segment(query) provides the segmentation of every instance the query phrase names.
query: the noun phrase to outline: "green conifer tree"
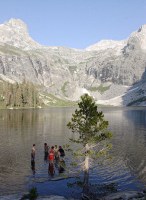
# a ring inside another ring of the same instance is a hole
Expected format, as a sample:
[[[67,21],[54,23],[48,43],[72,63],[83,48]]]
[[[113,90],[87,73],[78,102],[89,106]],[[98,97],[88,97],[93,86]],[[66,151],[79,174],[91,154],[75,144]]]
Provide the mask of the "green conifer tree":
[[[22,92],[21,87],[17,82],[15,85],[16,90],[15,97],[15,102],[14,106],[17,107],[22,107]]]
[[[72,154],[72,156],[75,156],[76,163],[77,163],[81,164],[79,160],[78,159],[82,158],[83,162],[82,165],[82,169],[84,172],[83,190],[83,194],[87,194],[88,192],[89,171],[90,167],[90,160],[96,161],[99,156],[104,155],[107,153],[111,146],[111,145],[106,142],[112,137],[112,133],[107,129],[108,127],[108,123],[109,122],[104,119],[104,115],[102,111],[99,112],[97,109],[97,106],[95,102],[92,97],[91,98],[88,94],[84,94],[86,95],[81,96],[81,101],[78,103],[79,109],[76,109],[74,114],[72,114],[72,116],[71,121],[67,124],[68,128],[72,131],[74,138],[71,138],[70,141],[80,145],[75,150],[71,150]]]

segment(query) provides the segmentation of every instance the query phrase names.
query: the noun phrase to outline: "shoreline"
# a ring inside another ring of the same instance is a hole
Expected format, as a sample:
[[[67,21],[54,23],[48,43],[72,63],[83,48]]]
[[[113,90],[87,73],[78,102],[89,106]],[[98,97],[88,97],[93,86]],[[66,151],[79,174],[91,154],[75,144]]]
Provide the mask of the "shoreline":
[[[146,190],[144,190],[140,192],[136,191],[119,192],[112,193],[108,195],[102,197],[98,197],[98,195],[96,199],[99,200],[145,200],[146,198]],[[80,200],[76,198],[71,197],[67,198],[63,197],[65,196],[53,195],[45,195],[43,196],[39,196],[35,199],[40,200]],[[26,195],[26,192],[25,194],[12,194],[0,196],[0,199],[3,200],[21,200],[23,196],[24,195]],[[90,200],[90,197],[86,197],[86,199]],[[85,199],[83,197],[79,199]]]

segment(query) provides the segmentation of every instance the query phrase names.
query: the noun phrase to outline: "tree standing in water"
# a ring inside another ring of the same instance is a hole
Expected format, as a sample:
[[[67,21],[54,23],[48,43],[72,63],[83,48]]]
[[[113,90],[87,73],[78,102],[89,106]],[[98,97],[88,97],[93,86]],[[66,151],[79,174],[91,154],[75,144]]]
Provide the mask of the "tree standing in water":
[[[82,169],[84,172],[83,191],[83,195],[88,195],[89,189],[88,185],[89,179],[89,172],[91,161],[95,160],[102,155],[106,155],[107,151],[110,149],[111,145],[106,142],[112,137],[112,133],[107,130],[108,126],[108,121],[104,120],[104,115],[102,111],[99,112],[97,109],[97,106],[95,102],[92,97],[91,97],[87,94],[83,94],[85,95],[81,96],[81,101],[78,103],[79,109],[76,109],[74,114],[72,114],[72,116],[71,121],[67,124],[68,128],[75,134],[73,134],[74,138],[71,138],[70,141],[74,143],[79,144],[79,148],[75,149],[71,151],[73,156],[75,156],[76,164],[81,164],[81,161],[77,161],[77,159],[82,159]]]

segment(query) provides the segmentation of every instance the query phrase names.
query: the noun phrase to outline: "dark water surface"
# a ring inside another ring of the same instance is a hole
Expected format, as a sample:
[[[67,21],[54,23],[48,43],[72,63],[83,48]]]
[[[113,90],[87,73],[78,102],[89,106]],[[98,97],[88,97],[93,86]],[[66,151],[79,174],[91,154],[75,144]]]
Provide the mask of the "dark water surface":
[[[72,180],[58,181],[50,181],[50,177],[48,174],[48,163],[44,162],[44,157],[43,148],[44,142],[47,142],[50,146],[54,144],[61,145],[68,143],[68,139],[71,134],[67,128],[66,125],[70,119],[71,115],[74,111],[74,108],[49,108],[51,109],[7,110],[0,110],[0,195],[25,192],[30,188],[35,186],[41,195],[51,194],[62,195],[68,197],[76,195],[81,191],[77,188],[68,189],[67,182]],[[108,160],[94,168],[90,174],[90,183],[105,184],[115,183],[118,191],[133,190],[142,190],[146,188],[146,108],[102,108],[106,119],[109,120],[109,127],[113,134],[112,142],[113,146],[111,153],[112,159]],[[31,147],[34,142],[36,145],[36,164],[35,162],[36,173],[33,175],[30,165],[30,157]],[[57,169],[54,178],[59,176]],[[66,155],[66,160],[70,159]]]

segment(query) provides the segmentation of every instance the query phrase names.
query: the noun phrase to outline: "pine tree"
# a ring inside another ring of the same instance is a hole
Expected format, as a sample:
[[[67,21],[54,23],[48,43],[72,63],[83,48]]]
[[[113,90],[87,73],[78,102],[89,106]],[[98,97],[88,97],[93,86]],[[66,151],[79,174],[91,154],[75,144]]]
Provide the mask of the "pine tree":
[[[71,129],[72,132],[74,136],[74,139],[72,138],[69,140],[74,143],[79,144],[80,147],[78,149],[72,150],[72,155],[76,157],[76,160],[80,158],[83,158],[82,169],[84,172],[83,193],[83,194],[87,194],[88,192],[89,173],[90,165],[90,160],[94,160],[95,161],[99,156],[104,155],[107,153],[111,146],[111,145],[107,144],[108,139],[112,138],[112,133],[108,131],[108,123],[109,122],[104,119],[104,115],[102,111],[99,112],[97,109],[97,106],[95,102],[92,97],[91,98],[88,94],[84,94],[86,95],[81,96],[81,101],[78,103],[79,109],[76,109],[74,114],[72,114],[72,116],[71,120],[67,125],[69,129]]]
[[[4,87],[4,91],[5,103],[6,107],[11,106],[11,95],[12,97],[11,88],[11,84],[10,83],[6,83]]]
[[[26,82],[25,80],[21,83],[16,83],[12,84],[8,82],[6,82],[0,83],[0,106],[7,107],[34,107],[34,108],[38,106],[42,105],[42,101],[39,98],[39,93],[37,87],[37,86],[30,82]]]
[[[22,91],[20,86],[17,82],[15,85],[16,94],[15,92],[15,102],[14,107],[22,107]]]

